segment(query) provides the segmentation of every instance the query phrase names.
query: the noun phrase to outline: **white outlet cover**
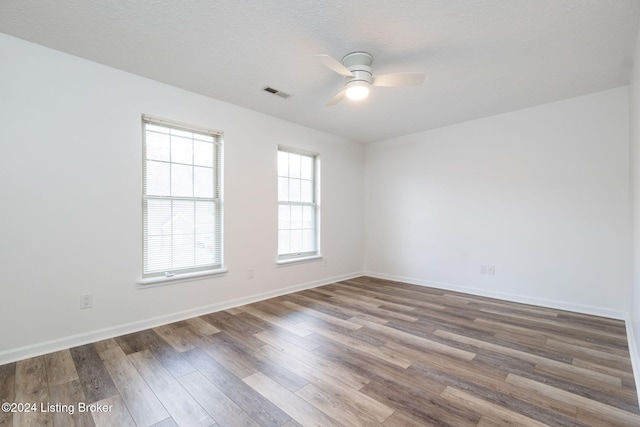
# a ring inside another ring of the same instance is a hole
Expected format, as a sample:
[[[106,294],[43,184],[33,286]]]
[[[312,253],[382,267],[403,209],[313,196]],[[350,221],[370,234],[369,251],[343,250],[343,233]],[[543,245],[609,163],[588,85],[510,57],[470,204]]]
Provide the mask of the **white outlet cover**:
[[[80,297],[80,309],[83,309],[92,308],[92,294],[81,294]]]

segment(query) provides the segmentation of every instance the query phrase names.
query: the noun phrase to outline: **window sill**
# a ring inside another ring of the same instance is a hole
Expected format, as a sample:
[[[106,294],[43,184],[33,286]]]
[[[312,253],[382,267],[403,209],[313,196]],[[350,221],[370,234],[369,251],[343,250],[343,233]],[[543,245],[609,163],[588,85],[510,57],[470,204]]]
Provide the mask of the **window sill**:
[[[144,278],[137,280],[137,285],[138,289],[145,289],[154,287],[174,284],[198,280],[206,278],[221,276],[226,275],[228,270],[225,267],[213,270],[207,270],[190,273],[178,274],[174,276],[168,277],[163,276]]]
[[[281,259],[276,260],[276,266],[283,266],[302,263],[318,261],[324,258],[322,255],[315,255],[311,256],[293,258]]]

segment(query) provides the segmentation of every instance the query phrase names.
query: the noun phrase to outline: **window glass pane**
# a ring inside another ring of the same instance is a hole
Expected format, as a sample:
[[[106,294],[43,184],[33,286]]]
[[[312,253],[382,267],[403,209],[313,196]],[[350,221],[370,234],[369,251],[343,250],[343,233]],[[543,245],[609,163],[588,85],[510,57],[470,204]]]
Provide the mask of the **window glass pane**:
[[[303,179],[310,180],[312,179],[313,167],[313,161],[312,157],[306,156],[301,156],[301,178]]]
[[[196,233],[207,233],[214,230],[215,224],[215,207],[213,202],[203,202],[199,201],[195,203],[195,229]]]
[[[173,253],[173,268],[176,269],[193,267],[195,259],[195,238],[193,234],[174,234],[172,247]]]
[[[289,158],[288,153],[279,150],[278,155],[278,175],[281,176],[288,176],[288,164]]]
[[[213,263],[215,259],[217,247],[215,239],[215,206],[213,202],[195,202],[195,222],[194,226],[195,230],[195,261],[196,265],[204,265]]]
[[[171,196],[177,196],[188,197],[193,196],[193,167],[191,166],[175,164],[171,164]]]
[[[303,252],[307,252],[315,250],[315,246],[314,231],[312,230],[303,230],[302,233],[302,250]]]
[[[212,198],[214,197],[213,190],[213,169],[209,168],[199,167],[194,167],[194,197],[203,197]]]
[[[193,143],[194,154],[193,159],[193,164],[203,166],[213,167],[213,149],[214,145],[212,143],[204,142],[196,140]]]
[[[278,180],[278,200],[281,201],[288,201],[289,199],[289,179],[284,177],[279,177]]]
[[[172,215],[172,210],[171,201],[167,200],[155,200],[151,199],[151,200],[146,201],[146,220],[145,224],[146,228],[146,232],[149,236],[158,235],[167,235],[171,233],[171,229],[165,225],[169,223]]]
[[[215,244],[214,233],[200,233],[195,235],[196,244],[195,249],[195,265],[204,265],[212,263],[214,259]]]
[[[188,201],[173,201],[173,210],[171,219],[173,230],[173,234],[193,234],[195,227],[195,202],[186,200]]]
[[[147,250],[145,258],[145,271],[160,271],[170,269],[166,267],[171,266],[171,257],[172,253],[171,249],[172,245],[172,236],[170,235],[153,236],[149,236],[147,240]]]
[[[172,136],[171,141],[171,161],[178,163],[193,164],[193,159],[192,140],[185,138]]]
[[[300,180],[291,178],[290,180],[289,178],[289,196],[288,200],[290,201],[297,202],[301,201],[301,191]]]
[[[301,156],[293,153],[289,153],[289,176],[295,178],[300,178],[301,166]]]
[[[298,229],[302,228],[303,213],[302,206],[291,206],[291,229]]]
[[[214,142],[214,137],[210,135],[207,135],[198,133],[194,133],[192,137],[196,140],[207,142]]]
[[[153,161],[146,161],[146,195],[162,196],[166,196],[170,195],[170,164]]]
[[[314,209],[310,206],[304,206],[302,209],[302,222],[301,227],[306,229],[315,228],[315,226],[313,216]]]
[[[279,229],[287,229],[291,228],[290,213],[290,206],[286,205],[280,205],[279,208],[279,213],[278,217],[279,225]]]
[[[304,202],[313,202],[313,198],[312,183],[311,181],[303,180],[301,180],[301,201]]]
[[[170,129],[164,126],[155,125],[150,123],[145,123],[145,130],[148,131],[159,133],[161,133],[169,135],[170,133]]]
[[[171,131],[171,135],[175,136],[180,137],[186,138],[190,140],[193,138],[193,132],[187,131],[186,130],[174,129],[172,127]]]
[[[291,236],[290,251],[291,253],[295,253],[302,252],[302,230],[291,230]]]
[[[169,135],[155,132],[151,132],[147,131],[145,138],[146,138],[146,158],[154,160],[169,161],[170,159],[170,142]]]
[[[191,201],[173,201],[173,214],[171,220],[173,231],[173,242],[172,246],[173,256],[173,269],[186,268],[192,266],[194,262],[195,250],[195,239],[194,235],[195,227],[195,203]]]
[[[220,231],[219,226],[220,224],[218,216],[218,208],[214,206],[212,209],[212,219],[213,225],[211,230],[213,230],[215,241],[214,239],[214,244],[212,250],[210,251],[212,259],[212,263],[217,260],[221,260],[222,256],[222,252],[221,239],[219,236]]]

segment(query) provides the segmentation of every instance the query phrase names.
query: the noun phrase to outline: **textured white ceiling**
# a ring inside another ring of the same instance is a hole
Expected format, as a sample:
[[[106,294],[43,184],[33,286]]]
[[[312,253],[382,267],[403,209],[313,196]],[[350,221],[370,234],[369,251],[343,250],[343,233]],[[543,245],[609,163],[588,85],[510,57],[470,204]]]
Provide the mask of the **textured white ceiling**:
[[[27,40],[166,83],[361,142],[371,142],[628,84],[632,53],[638,29],[639,0],[348,0],[238,0],[230,1],[192,0],[177,1],[141,0],[1,0],[0,5],[0,31]],[[317,63],[311,55],[324,52],[338,59],[354,50],[364,50],[374,55],[374,74],[421,70],[428,74],[424,86],[407,88],[375,88],[367,100],[358,102],[345,101],[331,108],[324,105],[342,87],[342,78]],[[293,95],[286,100],[262,91],[267,85]]]

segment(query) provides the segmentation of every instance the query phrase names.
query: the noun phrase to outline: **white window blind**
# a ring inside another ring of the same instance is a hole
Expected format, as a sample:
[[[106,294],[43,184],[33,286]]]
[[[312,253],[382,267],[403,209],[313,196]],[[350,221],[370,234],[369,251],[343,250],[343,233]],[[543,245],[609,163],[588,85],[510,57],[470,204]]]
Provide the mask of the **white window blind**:
[[[222,268],[222,214],[220,177],[222,136],[220,132],[203,129],[147,116],[143,116],[144,177],[143,194],[143,277],[165,276],[169,277],[177,274]]]
[[[279,146],[278,154],[278,259],[283,260],[313,256],[319,254],[319,241],[318,232],[319,216],[318,201],[319,191],[317,183],[318,177],[318,160],[317,155]]]

